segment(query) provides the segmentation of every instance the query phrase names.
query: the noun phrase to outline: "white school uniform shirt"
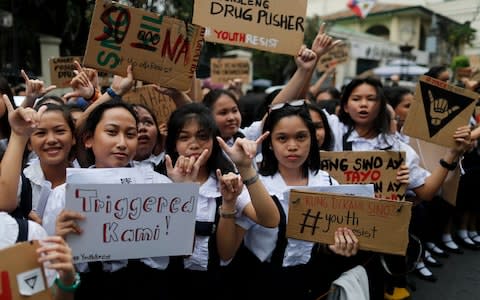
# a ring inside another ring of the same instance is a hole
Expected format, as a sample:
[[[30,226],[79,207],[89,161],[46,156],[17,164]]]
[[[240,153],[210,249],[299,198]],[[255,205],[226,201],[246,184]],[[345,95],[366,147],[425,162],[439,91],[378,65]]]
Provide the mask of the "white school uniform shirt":
[[[423,185],[426,179],[431,173],[420,166],[420,160],[418,155],[414,149],[408,144],[402,141],[397,135],[383,134],[378,135],[374,138],[368,139],[359,136],[355,129],[348,135],[347,142],[352,142],[352,151],[366,151],[383,150],[387,149],[393,151],[405,151],[406,157],[406,164],[409,169],[409,184],[407,187],[407,195],[411,195],[413,191],[412,190]],[[335,145],[333,151],[343,151],[343,135],[347,132],[349,128],[339,120],[336,115],[327,115],[329,124],[335,136]]]
[[[66,183],[59,185],[52,189],[50,181],[46,180],[38,159],[33,159],[23,171],[24,175],[30,180],[32,191],[32,210],[38,213],[42,220],[42,225],[49,235],[55,235],[55,224],[57,216],[65,206],[65,191]],[[20,178],[17,194],[17,202],[20,203],[21,187],[23,183]]]
[[[262,121],[255,121],[249,126],[244,128],[240,128],[239,130],[247,139],[255,141],[255,140],[259,138],[262,133]],[[235,141],[233,137],[232,137],[226,141],[226,144],[230,146],[234,146],[233,145]]]
[[[213,172],[204,183],[200,186],[197,207],[196,221],[210,222],[214,222],[217,207],[216,202],[216,198],[222,196],[218,187],[218,182]],[[208,248],[209,236],[203,236],[195,235],[194,248],[192,255],[184,259],[184,267],[187,269],[205,271],[207,270],[209,254]],[[248,203],[250,203],[250,197],[247,189],[244,187],[236,202],[237,217],[239,217]]]
[[[141,161],[138,161],[134,160],[133,162],[134,166],[141,165],[148,165],[154,168],[158,165],[159,165],[161,161],[163,161],[165,156],[165,152],[164,151],[159,154],[160,155],[155,155],[151,154],[150,157],[147,158]]]
[[[0,250],[6,247],[14,245],[16,243],[19,230],[18,224],[16,220],[6,212],[0,212]],[[32,221],[28,220],[28,232],[27,239],[28,241],[37,240],[41,240],[45,239],[48,235],[44,228],[40,225]],[[57,275],[56,271],[45,267],[49,263],[45,263],[44,266],[46,278],[47,278],[48,286],[53,286],[54,281]]]
[[[141,165],[136,165],[131,162],[130,165],[134,165],[131,167],[137,170],[141,173],[143,178],[135,178],[137,179],[136,183],[152,184],[155,183],[171,183],[172,181],[167,177],[159,173],[155,172],[151,166],[145,164]],[[155,269],[164,270],[168,267],[169,261],[169,256],[162,256],[160,257],[156,257],[142,258],[141,261],[146,265],[150,267]],[[102,262],[103,271],[110,272],[114,272],[119,270],[127,266],[129,260],[120,260],[114,261]],[[89,269],[87,263],[80,263],[75,265],[80,272],[87,272]],[[117,178],[105,178],[101,183],[109,184],[110,183],[120,183]],[[100,183],[97,181],[95,182],[84,182],[87,183]],[[93,166],[89,168],[93,168]]]
[[[271,256],[276,245],[277,240],[278,228],[267,228],[257,224],[244,215],[237,219],[237,224],[246,230],[244,241],[246,247],[262,261],[270,261]],[[313,242],[299,240],[288,237],[288,242],[286,248],[283,261],[283,267],[293,266],[305,264],[310,260],[312,248],[314,244]],[[259,176],[270,195],[275,195],[280,202],[287,218],[288,224],[288,208],[289,200],[284,198],[284,193],[295,187],[287,185],[278,171],[274,176]],[[332,185],[338,185],[338,182],[330,176],[327,172],[319,170],[317,174],[309,170],[307,187],[325,186]]]

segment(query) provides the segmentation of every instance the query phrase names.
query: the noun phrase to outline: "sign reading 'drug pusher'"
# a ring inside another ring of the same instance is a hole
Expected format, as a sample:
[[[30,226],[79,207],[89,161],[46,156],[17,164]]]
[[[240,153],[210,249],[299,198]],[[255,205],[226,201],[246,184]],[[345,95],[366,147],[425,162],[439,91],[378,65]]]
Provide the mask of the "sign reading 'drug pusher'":
[[[193,23],[206,27],[205,39],[210,42],[234,45],[262,50],[277,53],[296,55],[303,42],[306,17],[307,1],[303,0],[195,0],[194,8]]]
[[[84,61],[85,65],[125,77],[128,64],[133,65],[133,74],[135,79],[158,84],[162,86],[175,88],[182,91],[188,90],[195,72],[203,43],[204,28],[195,25],[189,24],[177,19],[114,3],[106,4],[102,1],[96,1],[94,12],[92,19]]]

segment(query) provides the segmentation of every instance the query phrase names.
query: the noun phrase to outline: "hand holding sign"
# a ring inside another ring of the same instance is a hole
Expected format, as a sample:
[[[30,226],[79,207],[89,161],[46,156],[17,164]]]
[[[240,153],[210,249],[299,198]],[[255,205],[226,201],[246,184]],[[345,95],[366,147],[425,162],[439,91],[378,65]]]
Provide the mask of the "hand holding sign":
[[[357,254],[359,247],[359,242],[357,238],[350,228],[339,227],[335,230],[334,237],[335,244],[329,246],[330,250],[336,254],[347,257],[353,256]]]
[[[333,41],[332,37],[331,37],[327,34],[325,32],[326,23],[322,23],[316,36],[313,42],[311,47],[312,49],[316,54],[318,58],[319,58],[326,53],[332,49],[336,46],[342,43],[342,41],[341,40],[337,40]]]
[[[56,220],[56,226],[55,231],[56,235],[66,238],[71,233],[77,234],[81,234],[83,232],[82,228],[78,225],[77,221],[84,220],[85,216],[77,212],[67,209],[63,209],[59,215]]]
[[[405,185],[406,187],[409,183],[409,170],[408,166],[404,163],[402,163],[398,169],[396,178],[398,182]]]
[[[3,100],[7,109],[8,113],[8,120],[12,130],[12,132],[20,136],[29,137],[33,132],[38,125],[41,117],[43,113],[46,109],[46,106],[43,106],[37,111],[29,107],[25,108],[21,107],[14,109],[7,95],[3,95]]]
[[[54,270],[58,272],[61,282],[67,285],[71,285],[75,279],[76,270],[73,264],[72,251],[71,249],[62,237],[58,236],[51,236],[40,241],[41,247],[36,249],[36,251],[39,255],[38,263],[45,263],[46,268]]]
[[[471,130],[470,126],[466,125],[467,126],[462,126],[457,128],[453,136],[455,140],[455,146],[450,150],[453,151],[455,155],[461,155],[467,151],[470,150],[472,143],[471,134]]]

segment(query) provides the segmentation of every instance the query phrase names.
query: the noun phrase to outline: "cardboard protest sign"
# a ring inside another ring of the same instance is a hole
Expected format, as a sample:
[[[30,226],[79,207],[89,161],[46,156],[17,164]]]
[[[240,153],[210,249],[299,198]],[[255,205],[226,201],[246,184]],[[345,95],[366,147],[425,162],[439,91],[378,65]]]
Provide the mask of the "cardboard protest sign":
[[[167,122],[171,114],[176,108],[174,101],[167,95],[160,93],[155,89],[153,85],[146,85],[144,86],[135,88],[135,89],[122,96],[122,99],[127,102],[133,104],[139,104],[144,105],[151,109],[154,113],[156,118],[159,125]]]
[[[19,243],[7,248],[0,250],[0,299],[13,300],[40,300],[53,299],[52,294],[47,282],[44,272],[43,265],[38,262],[38,255],[35,250],[40,247],[38,241],[25,242]]]
[[[167,87],[171,87],[183,91],[188,89],[195,73],[203,42],[204,28],[170,17],[160,15],[140,9],[128,7],[117,3],[106,4],[102,1],[96,1],[90,29],[84,60],[84,65],[117,75],[126,76],[127,66],[132,65],[134,78]]]
[[[331,50],[325,54],[320,57],[317,64],[317,71],[322,72],[326,71],[329,67],[347,62],[350,58],[350,45],[346,41],[334,47],[332,50]]]
[[[212,58],[210,62],[211,78],[211,82],[216,83],[222,83],[227,84],[235,79],[241,79],[244,84],[250,83],[252,79],[251,61],[249,59],[239,58]]]
[[[401,164],[405,162],[405,152],[391,151],[344,151],[340,152],[330,151],[320,151],[321,165],[321,169],[327,172],[341,184],[364,184],[371,183],[374,185],[375,197],[380,198],[400,201],[405,199],[406,185],[398,183],[396,179],[398,170]]]
[[[347,227],[351,229],[359,240],[360,249],[399,255],[405,255],[408,243],[408,231],[410,220],[412,203],[407,201],[395,201],[329,193],[294,190],[290,191],[287,231],[287,237],[328,244],[334,244],[334,232],[339,227]]]
[[[74,70],[76,69],[73,61],[78,61],[80,64],[83,60],[83,56],[69,56],[67,57],[61,57],[53,58],[49,59],[50,69],[50,73],[52,85],[56,85],[58,89],[59,88],[63,88],[70,87],[70,82],[75,76]],[[99,86],[110,86],[112,81],[113,76],[106,72],[99,71],[98,74]]]
[[[428,76],[423,75],[417,84],[413,102],[410,108],[404,124],[403,131],[406,135],[424,140],[428,142],[452,148],[455,144],[453,137],[455,130],[459,127],[468,125],[470,117],[473,115],[475,104],[480,95],[473,92],[447,83]]]
[[[57,88],[61,88],[70,87],[70,81],[75,77],[75,73],[73,72],[76,68],[75,69],[74,61],[82,62],[83,57],[79,56],[67,56],[69,57],[64,57],[50,58],[49,60],[50,70],[51,84],[57,86]]]
[[[414,138],[410,138],[409,143],[419,156],[420,161],[420,165],[431,172],[439,165],[439,161],[445,154],[448,148],[438,145],[434,144],[418,139]],[[443,199],[454,206],[456,206],[457,191],[458,189],[461,173],[460,165],[453,171],[448,172],[447,176],[445,180],[442,185],[440,192]]]
[[[76,184],[68,183],[66,189],[66,208],[80,212],[86,216],[86,220],[79,223],[83,230],[82,235],[68,235],[68,242],[73,252],[75,263],[93,261],[99,261],[138,258],[177,255],[191,255],[193,247],[196,209],[199,188],[197,184],[124,184]]]
[[[257,49],[270,52],[285,54],[296,55],[303,43],[306,20],[307,0],[281,0],[231,1],[209,0],[195,0],[194,6],[193,23],[206,27],[205,39],[210,42],[225,44]]]

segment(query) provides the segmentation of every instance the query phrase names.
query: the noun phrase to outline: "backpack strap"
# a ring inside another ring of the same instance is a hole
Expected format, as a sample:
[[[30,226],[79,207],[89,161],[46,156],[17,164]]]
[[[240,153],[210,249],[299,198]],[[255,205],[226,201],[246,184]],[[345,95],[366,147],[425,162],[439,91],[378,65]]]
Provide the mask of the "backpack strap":
[[[15,218],[16,221],[19,229],[16,242],[23,242],[28,240],[28,221],[27,219],[19,218]]]
[[[277,239],[276,245],[271,257],[271,264],[278,267],[282,267],[283,263],[283,260],[287,244],[288,244],[288,240],[286,236],[286,215],[280,202],[278,198],[274,195],[271,196],[273,200],[276,205],[280,215],[280,222],[278,226],[278,230]]]
[[[342,139],[343,145],[343,151],[352,151],[352,142],[347,142],[348,138],[352,132],[353,131],[353,127],[350,127],[347,132],[343,135]]]
[[[21,172],[22,185],[21,187],[20,202],[19,206],[12,212],[11,211],[10,215],[16,218],[28,219],[28,216],[32,209],[32,190],[30,180]]]
[[[208,264],[208,269],[209,271],[214,270],[218,270],[220,266],[220,259],[217,246],[217,242],[216,233],[218,225],[220,215],[219,214],[219,209],[218,209],[222,203],[222,196],[220,196],[215,198],[216,204],[214,223],[214,226],[208,242],[208,251],[209,255]]]
[[[195,226],[195,235],[205,236],[209,236],[208,247],[208,251],[209,255],[208,262],[208,270],[217,270],[220,266],[220,258],[218,252],[216,240],[216,235],[217,227],[219,220],[219,216],[218,209],[222,202],[222,196],[218,196],[220,197],[215,198],[216,203],[215,216],[213,222],[201,221],[196,221]],[[170,256],[169,270],[176,271],[184,269],[184,265],[183,262],[184,256]]]

